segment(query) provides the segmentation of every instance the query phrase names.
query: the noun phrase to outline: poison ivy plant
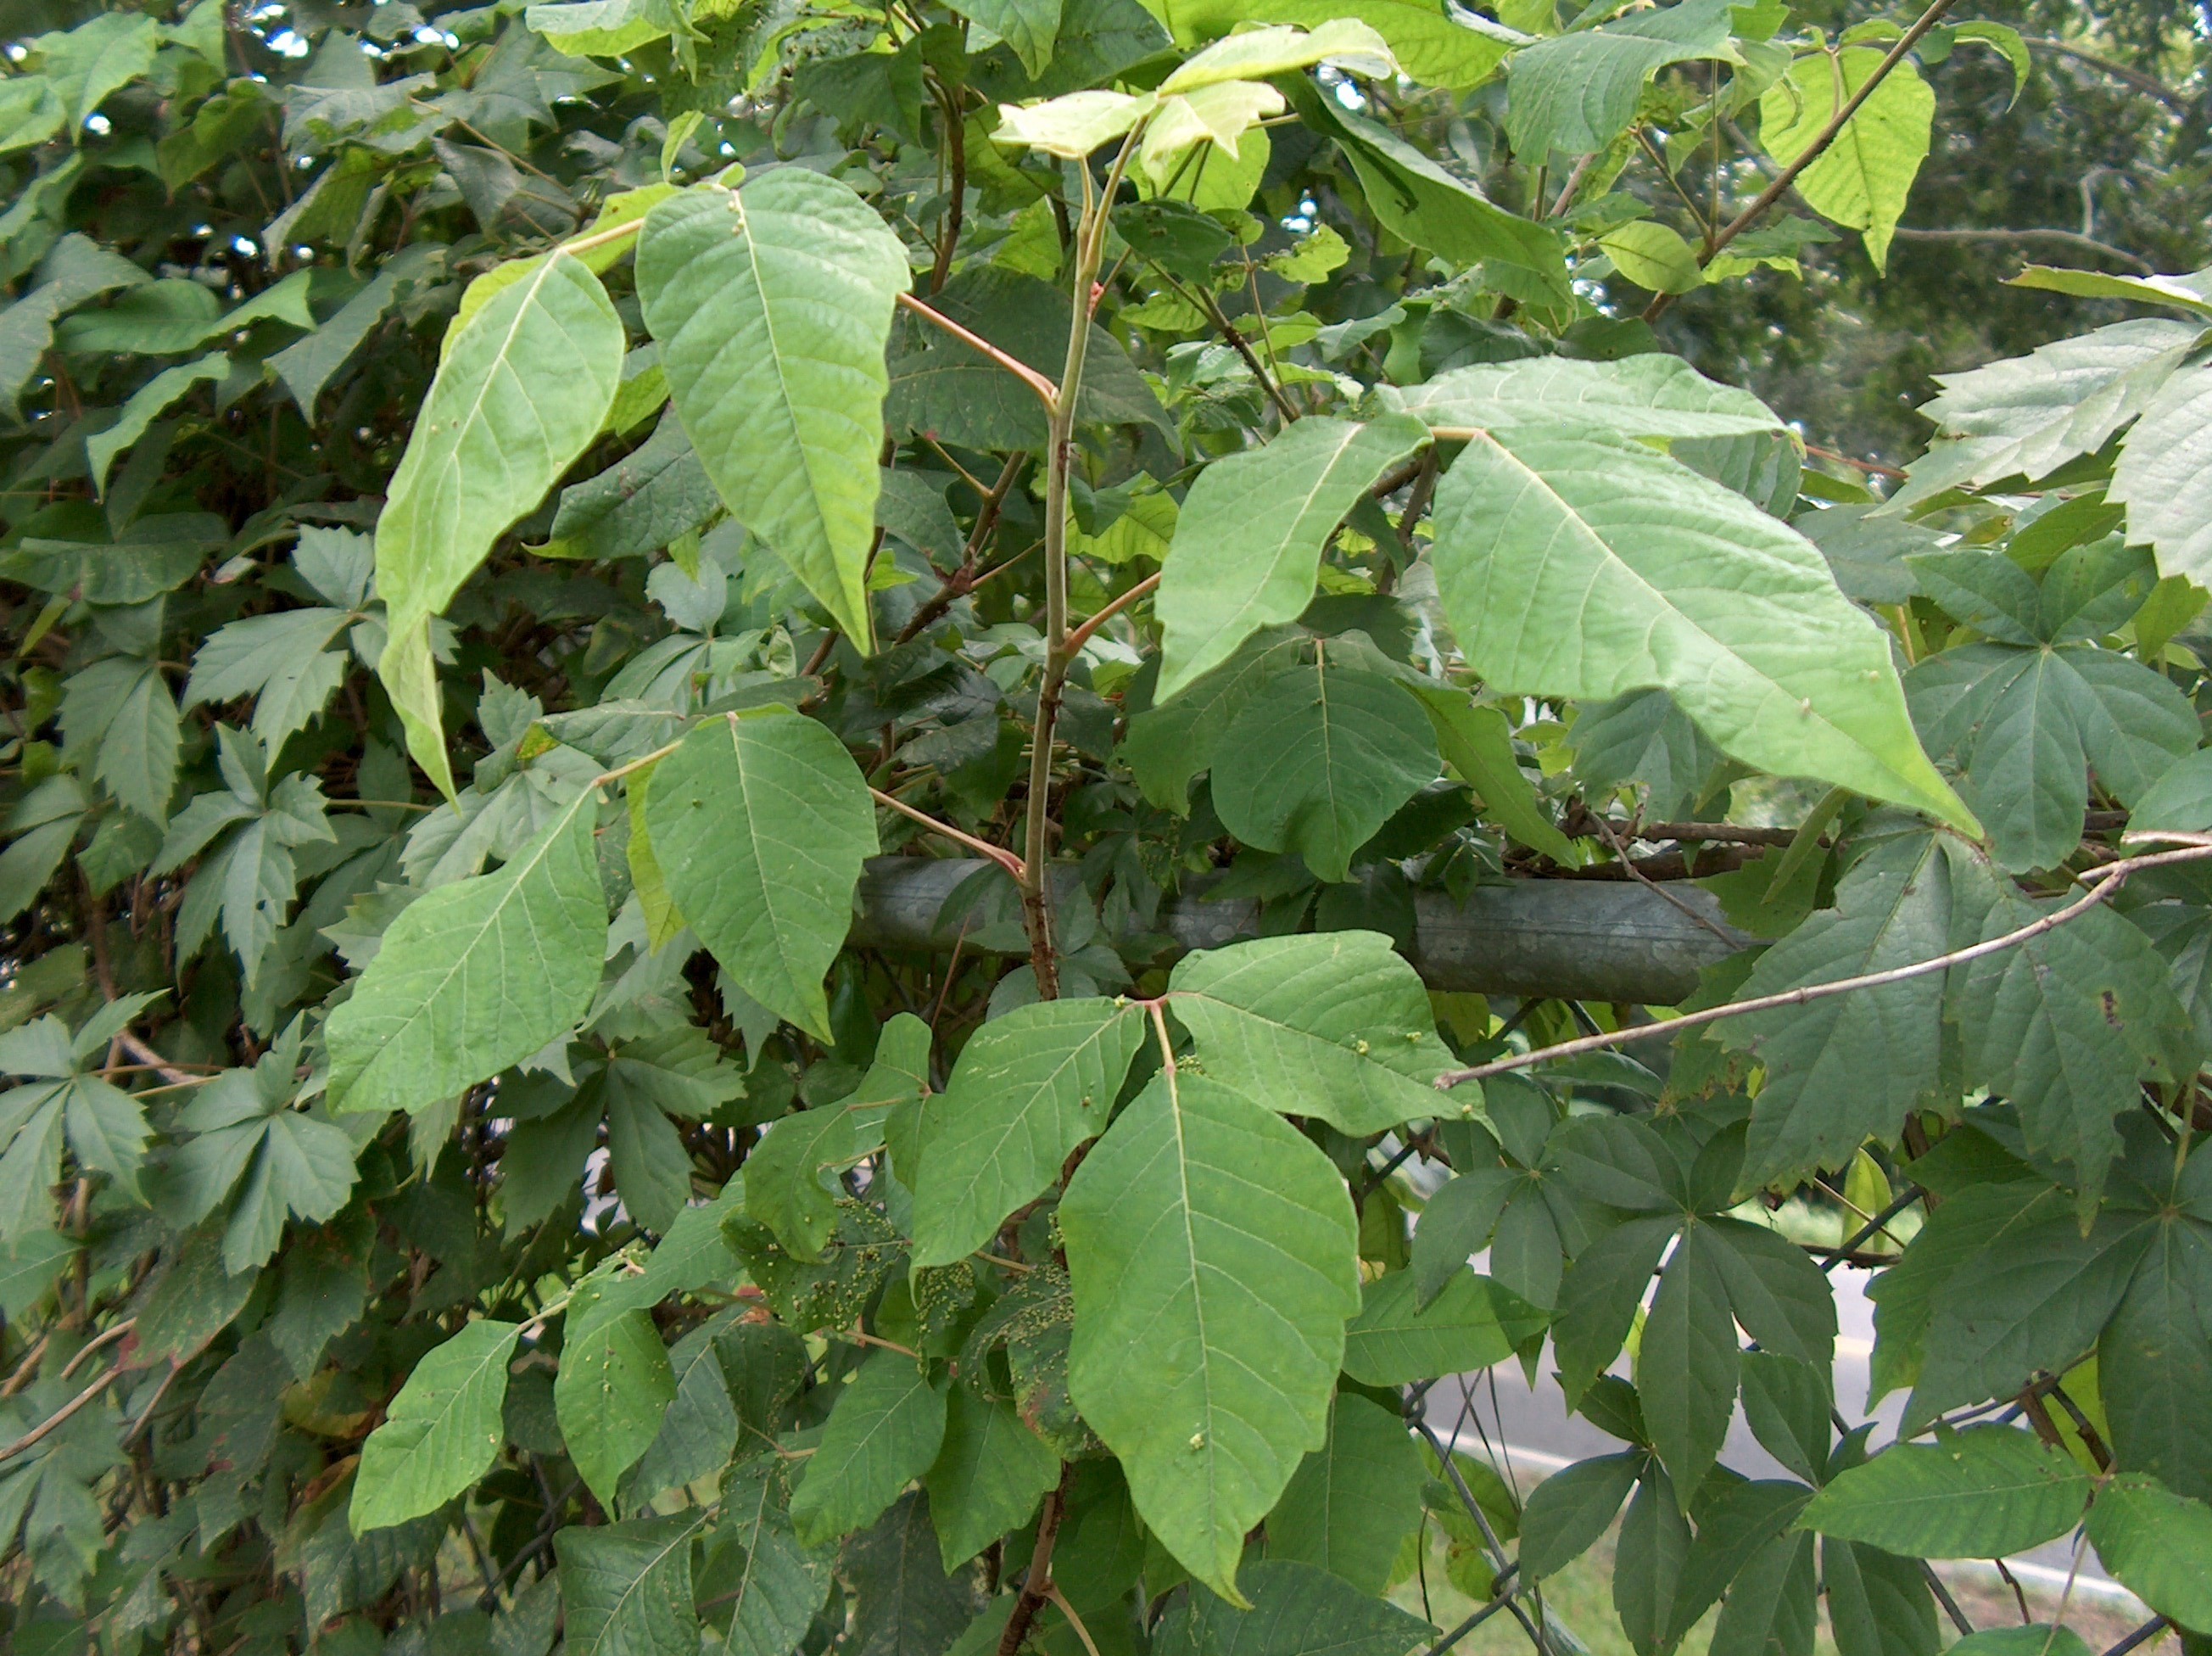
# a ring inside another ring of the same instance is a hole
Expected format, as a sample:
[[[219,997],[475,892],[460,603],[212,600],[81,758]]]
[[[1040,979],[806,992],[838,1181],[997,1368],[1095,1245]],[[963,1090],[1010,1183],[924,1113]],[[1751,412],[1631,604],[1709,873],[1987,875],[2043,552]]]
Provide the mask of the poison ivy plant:
[[[2212,1041],[2205,666],[2206,277],[2032,271],[2014,303],[2108,306],[2088,334],[1943,378],[1906,476],[1838,465],[1792,397],[1764,401],[1675,306],[1831,304],[1823,243],[1875,269],[1952,208],[1917,179],[1960,147],[1959,47],[2047,67],[2003,24],[1698,1],[1583,14],[1376,0],[934,0],[896,7],[610,0],[461,9],[149,3],[19,19],[0,88],[0,580],[7,583],[0,803],[0,1634],[11,1649],[623,1656],[1440,1656],[1481,1625],[1580,1650],[1565,1570],[1609,1557],[1613,1612],[1637,1654],[1809,1653],[1822,1614],[1840,1656],[1934,1656],[1943,1617],[1991,1656],[2087,1653],[2061,1625],[1972,1630],[1929,1565],[2062,1538],[2197,1642],[2212,1507],[2212,1221],[2200,1071]],[[1620,1443],[1527,1487],[1493,1428],[1492,1369]],[[1841,1272],[1871,1274],[1875,1433],[1839,1367]]]

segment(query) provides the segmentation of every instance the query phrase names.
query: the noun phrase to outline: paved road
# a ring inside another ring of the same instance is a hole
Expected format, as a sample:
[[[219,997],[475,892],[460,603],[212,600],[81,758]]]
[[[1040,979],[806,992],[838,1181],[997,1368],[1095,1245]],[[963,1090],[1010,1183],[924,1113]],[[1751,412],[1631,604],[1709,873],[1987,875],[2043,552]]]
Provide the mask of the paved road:
[[[1455,1434],[1455,1447],[1492,1459],[1523,1489],[1563,1465],[1591,1456],[1615,1452],[1623,1446],[1589,1422],[1566,1412],[1547,1349],[1533,1388],[1516,1362],[1442,1383],[1430,1392],[1429,1419],[1440,1435]],[[1847,1268],[1834,1272],[1839,1331],[1835,1368],[1838,1404],[1847,1418],[1863,1419],[1874,1334],[1873,1306],[1863,1290],[1869,1274]],[[1792,1477],[1758,1442],[1739,1408],[1721,1454],[1724,1464],[1753,1477]],[[2064,1586],[2074,1549],[2070,1536],[2008,1562],[2023,1582],[2058,1591]],[[2094,1553],[2085,1552],[2075,1593],[2132,1598],[2097,1568]],[[1876,1446],[1893,1438],[1905,1397],[1898,1392],[1875,1411]]]

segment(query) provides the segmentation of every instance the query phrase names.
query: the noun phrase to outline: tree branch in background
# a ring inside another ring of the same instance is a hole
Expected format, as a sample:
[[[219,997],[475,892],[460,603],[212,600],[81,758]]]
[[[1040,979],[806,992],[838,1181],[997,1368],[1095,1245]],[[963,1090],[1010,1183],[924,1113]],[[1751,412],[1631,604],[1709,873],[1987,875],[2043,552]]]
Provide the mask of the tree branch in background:
[[[2045,37],[2025,36],[2022,40],[2027,46],[2073,60],[2118,81],[2153,99],[2179,114],[2192,112],[2195,102],[2150,76],[2131,67],[2097,55],[2064,41]]]
[[[2146,277],[2155,273],[2152,264],[2127,251],[2076,232],[2054,228],[2008,229],[1993,228],[1921,228],[1899,226],[1892,232],[1896,240],[1934,243],[2047,244],[2073,248],[2124,265]]]

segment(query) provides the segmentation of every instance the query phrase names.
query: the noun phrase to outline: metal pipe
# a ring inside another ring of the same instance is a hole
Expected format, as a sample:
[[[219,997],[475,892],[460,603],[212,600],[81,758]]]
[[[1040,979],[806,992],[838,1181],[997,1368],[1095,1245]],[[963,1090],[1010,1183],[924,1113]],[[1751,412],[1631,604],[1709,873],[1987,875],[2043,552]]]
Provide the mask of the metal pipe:
[[[1415,892],[1416,939],[1408,956],[1432,989],[1667,1006],[1676,1004],[1694,991],[1699,971],[1729,953],[1722,939],[1657,893],[1640,886],[1599,881],[1526,880],[1478,887],[1463,903],[1440,891]],[[991,866],[979,859],[907,857],[871,859],[860,880],[853,942],[870,947],[949,952],[962,928],[940,917],[955,888]],[[1208,900],[1205,894],[1221,875],[1186,876],[1181,892],[1163,901],[1154,929],[1171,938],[1177,951],[1218,947],[1260,935],[1260,905],[1255,899]],[[1747,945],[1755,940],[1725,927],[1717,902],[1705,890],[1685,883],[1670,892]],[[1077,869],[1064,867],[1055,874],[1060,903],[1076,899]]]

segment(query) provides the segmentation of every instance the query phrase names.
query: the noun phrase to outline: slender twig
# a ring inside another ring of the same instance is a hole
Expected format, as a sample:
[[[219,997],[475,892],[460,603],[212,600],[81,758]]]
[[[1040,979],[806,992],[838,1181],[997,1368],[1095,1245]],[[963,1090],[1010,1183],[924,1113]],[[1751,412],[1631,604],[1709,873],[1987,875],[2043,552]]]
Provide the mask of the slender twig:
[[[1089,1656],[1100,1656],[1099,1649],[1083,1621],[1054,1584],[1048,1583],[1045,1589],[1045,1598],[1060,1610],[1076,1633]]]
[[[66,1379],[90,1356],[100,1349],[130,1333],[136,1324],[136,1318],[125,1319],[98,1335],[71,1357],[60,1372],[60,1378]]]
[[[124,1434],[120,1441],[125,1448],[149,1426],[156,1410],[185,1365],[172,1356],[167,1372],[140,1412]]]
[[[1021,380],[1050,412],[1056,405],[1059,399],[1059,389],[1050,379],[909,293],[897,294],[897,302]]]
[[[2101,1656],[2124,1656],[2162,1633],[2171,1625],[2164,1616],[2156,1616],[2106,1649]]]
[[[1011,851],[970,835],[923,812],[889,793],[872,788],[868,790],[878,803],[898,812],[925,827],[988,858],[1019,883],[1023,878],[1023,861]]]
[[[1854,94],[1843,102],[1814,140],[1795,160],[1783,168],[1753,202],[1717,233],[1698,258],[1701,269],[1780,201],[1800,175],[1821,157],[1894,69],[1955,4],[1957,0],[1935,0],[1912,23]],[[1644,314],[1646,322],[1656,320],[1672,301],[1673,295],[1657,294]]]
[[[115,1367],[106,1372],[88,1387],[25,1434],[0,1449],[0,1462],[7,1461],[36,1446],[99,1397],[121,1375],[122,1368]]]
[[[1071,654],[1079,654],[1103,623],[1149,594],[1158,586],[1161,577],[1160,572],[1155,572],[1111,600],[1069,634],[1066,646]]]
[[[1593,821],[1632,879],[1656,894],[1723,942],[1732,952],[1736,946],[1736,939],[1724,928],[1652,879],[1636,865],[1613,825],[1601,818],[1593,818]]]
[[[2148,869],[2202,861],[2212,856],[2212,836],[2159,833],[2141,835],[2140,839],[2184,843],[2184,849],[2126,858],[2083,874],[2090,891],[2071,904],[2004,935],[1967,947],[1906,965],[1815,984],[1691,1013],[1673,1019],[1589,1035],[1480,1065],[1445,1072],[1435,1082],[1438,1090],[1559,1058],[1646,1039],[1665,1037],[1722,1020],[1789,1006],[1801,1006],[1844,993],[1917,979],[2014,947],[2072,920],[2111,899],[2131,874]]]

